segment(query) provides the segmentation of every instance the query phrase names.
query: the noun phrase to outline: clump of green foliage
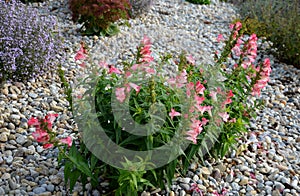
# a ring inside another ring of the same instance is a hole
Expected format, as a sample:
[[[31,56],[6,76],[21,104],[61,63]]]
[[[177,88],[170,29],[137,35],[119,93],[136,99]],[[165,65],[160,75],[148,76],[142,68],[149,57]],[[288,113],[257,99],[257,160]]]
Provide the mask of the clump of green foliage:
[[[99,35],[108,36],[116,34],[119,32],[117,25],[113,23],[121,19],[129,19],[129,13],[131,8],[130,4],[128,0],[69,0],[69,5],[72,12],[72,16],[73,20],[83,24],[82,28],[82,32],[87,35]]]
[[[272,45],[277,49],[274,55],[281,61],[290,64],[294,65],[296,67],[300,68],[300,1],[298,0],[289,0],[285,1],[277,0],[249,0],[240,4],[239,7],[240,13],[243,21],[246,21],[247,31],[252,33],[254,32],[260,36],[264,36],[275,45]]]
[[[210,0],[186,0],[189,2],[195,4],[210,4]]]

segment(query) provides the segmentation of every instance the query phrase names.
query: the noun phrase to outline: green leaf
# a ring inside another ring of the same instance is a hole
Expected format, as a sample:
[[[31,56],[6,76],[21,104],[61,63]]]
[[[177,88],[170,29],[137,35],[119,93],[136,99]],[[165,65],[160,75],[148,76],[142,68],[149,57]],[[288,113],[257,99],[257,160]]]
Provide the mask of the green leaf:
[[[73,168],[73,166],[72,162],[68,161],[66,161],[64,168],[64,180],[67,185],[68,181],[70,175]]]
[[[94,178],[91,171],[90,170],[88,164],[83,160],[85,160],[81,155],[79,151],[78,153],[77,147],[76,149],[75,145],[72,145],[71,149],[70,150],[69,156],[69,160],[73,162],[73,163],[76,167],[78,169],[83,173],[88,176],[92,178]]]
[[[77,169],[73,170],[69,175],[70,183],[70,191],[71,193],[77,181],[81,174],[82,173],[78,170]]]
[[[91,166],[90,167],[92,172],[94,170],[97,163],[99,159],[93,154],[91,156]]]

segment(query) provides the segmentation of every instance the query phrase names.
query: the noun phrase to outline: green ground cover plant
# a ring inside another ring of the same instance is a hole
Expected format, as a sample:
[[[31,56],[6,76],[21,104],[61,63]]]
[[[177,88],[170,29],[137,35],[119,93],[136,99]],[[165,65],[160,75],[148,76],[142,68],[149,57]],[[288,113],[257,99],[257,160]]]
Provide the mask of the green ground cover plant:
[[[259,35],[266,37],[269,41],[273,42],[275,50],[274,54],[280,61],[288,63],[293,65],[299,69],[300,67],[300,4],[299,0],[289,0],[285,1],[277,0],[248,0],[243,2],[239,3],[239,8],[241,16],[242,16],[241,21],[247,21],[249,33],[254,32]]]

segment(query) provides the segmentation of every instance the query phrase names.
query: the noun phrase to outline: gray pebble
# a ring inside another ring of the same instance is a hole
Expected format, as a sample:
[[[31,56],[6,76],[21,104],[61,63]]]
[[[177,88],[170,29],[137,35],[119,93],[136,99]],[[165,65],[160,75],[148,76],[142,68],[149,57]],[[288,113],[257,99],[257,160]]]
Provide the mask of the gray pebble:
[[[33,192],[36,194],[40,194],[46,192],[46,189],[43,187],[37,187],[33,189]]]

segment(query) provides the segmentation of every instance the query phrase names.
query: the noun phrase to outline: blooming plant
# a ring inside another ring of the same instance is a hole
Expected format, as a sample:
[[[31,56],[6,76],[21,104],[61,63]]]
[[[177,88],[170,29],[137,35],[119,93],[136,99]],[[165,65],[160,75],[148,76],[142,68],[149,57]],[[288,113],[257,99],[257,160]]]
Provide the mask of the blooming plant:
[[[60,41],[54,33],[56,22],[54,18],[49,16],[41,16],[36,9],[30,7],[16,0],[7,1],[3,0],[0,0],[0,80],[8,80],[21,81],[35,77],[39,75],[45,74],[49,67],[55,63],[54,59],[56,55],[61,49],[62,45]]]
[[[217,157],[224,156],[246,129],[245,126],[253,115],[256,104],[246,103],[253,96],[258,97],[262,88],[268,83],[270,71],[270,62],[268,58],[261,63],[256,63],[257,49],[257,35],[251,35],[248,39],[243,37],[242,23],[231,24],[232,33],[227,41],[220,34],[217,41],[225,41],[225,48],[220,55],[216,54],[215,65],[197,65],[193,56],[183,53],[174,61],[171,55],[163,55],[159,58],[152,57],[151,41],[146,35],[137,49],[137,54],[131,62],[124,62],[120,65],[112,65],[102,62],[95,66],[92,62],[88,62],[88,52],[83,43],[75,58],[82,69],[83,74],[78,80],[77,88],[74,92],[74,115],[80,131],[80,149],[72,146],[69,155],[71,161],[73,156],[81,156],[79,163],[66,166],[65,176],[69,175],[73,185],[80,176],[84,178],[83,183],[87,182],[87,176],[91,177],[92,185],[97,186],[97,180],[100,171],[104,172],[104,177],[111,179],[110,187],[116,196],[125,193],[132,195],[136,195],[147,187],[159,187],[164,188],[166,183],[170,185],[176,171],[184,173],[196,154],[201,157],[208,152],[214,153]],[[177,74],[168,73],[163,69],[164,65],[173,65],[177,70]],[[230,57],[236,64],[228,63]]]
[[[58,159],[60,163],[64,159],[64,167],[65,165],[64,171],[65,175],[64,177],[66,185],[70,180],[70,189],[72,190],[77,180],[80,176],[83,184],[87,181],[87,177],[91,177],[90,178],[93,184],[97,183],[97,179],[91,174],[90,167],[93,171],[93,166],[97,162],[93,155],[88,155],[91,159],[91,165],[89,165],[85,161],[84,157],[78,152],[77,148],[73,142],[72,144],[72,138],[69,136],[65,138],[57,138],[57,134],[52,128],[53,124],[55,120],[58,116],[58,114],[47,114],[44,119],[40,118],[33,117],[28,120],[28,125],[35,127],[35,132],[32,133],[33,138],[38,142],[43,144],[43,148],[47,149],[54,147],[58,147],[59,151],[59,155]]]
[[[65,138],[59,139],[58,140],[57,135],[52,129],[53,124],[55,120],[58,116],[58,114],[47,114],[44,119],[33,117],[28,120],[28,125],[30,126],[34,126],[36,130],[32,134],[33,138],[38,142],[42,143],[45,149],[66,144],[70,147],[71,147],[72,143],[72,138],[69,136]]]
[[[91,35],[113,35],[118,33],[118,27],[113,23],[120,19],[129,19],[129,12],[131,8],[130,4],[128,0],[88,0],[90,1],[84,0],[69,0],[70,9],[72,12],[72,17],[74,21],[78,21],[79,23],[83,23],[82,29],[84,34]]]

